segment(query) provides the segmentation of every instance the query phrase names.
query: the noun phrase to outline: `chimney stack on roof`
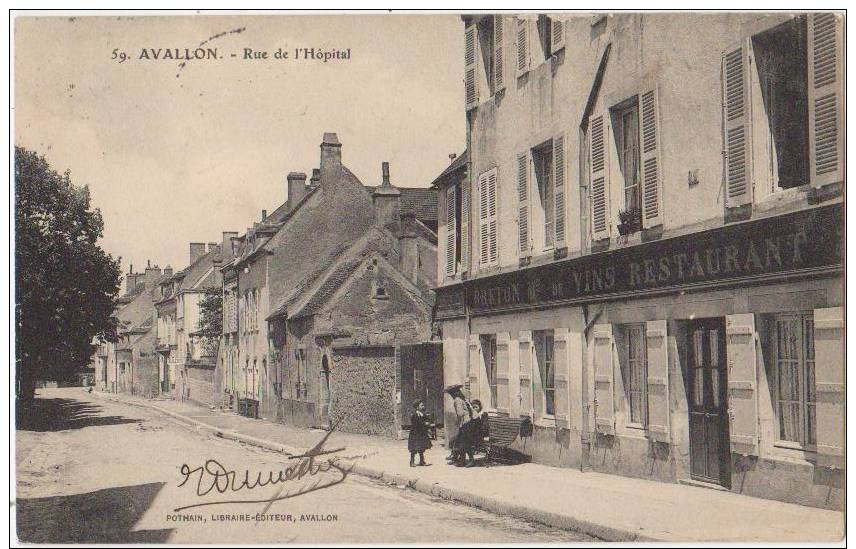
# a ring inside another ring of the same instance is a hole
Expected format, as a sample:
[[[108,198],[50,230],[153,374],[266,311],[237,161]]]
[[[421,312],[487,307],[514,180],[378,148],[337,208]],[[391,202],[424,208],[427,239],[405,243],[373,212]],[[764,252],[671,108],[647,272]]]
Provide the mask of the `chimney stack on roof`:
[[[173,268],[169,265],[167,265],[163,270],[163,275],[168,276],[172,276],[173,274]]]
[[[261,221],[264,221],[267,217],[267,210],[265,209],[263,209],[261,213]]]
[[[125,293],[129,293],[135,288],[138,283],[142,282],[143,276],[144,278],[144,273],[134,273],[133,264],[130,264],[129,271],[126,275],[125,280],[126,283],[125,288]]]
[[[189,264],[193,265],[192,264],[206,253],[206,247],[205,243],[197,243],[191,242],[189,245]]]
[[[320,173],[320,181],[321,185],[332,184],[340,177],[342,170],[341,148],[342,146],[338,139],[337,134],[328,132],[323,134],[323,139],[321,144]]]
[[[287,177],[287,199],[289,211],[293,210],[303,198],[308,190],[306,186],[306,174],[301,172],[290,172]]]
[[[315,168],[312,170],[312,174],[309,185],[311,189],[312,188],[316,187],[320,182],[320,170],[319,168]]]
[[[374,188],[372,195],[372,199],[376,213],[376,218],[381,225],[397,233],[400,225],[400,190],[391,184],[389,170],[389,162],[382,162],[382,180],[381,185]]]
[[[161,270],[156,263],[153,267],[150,261],[148,261],[144,276],[144,284],[147,289],[154,287],[154,285],[161,276]]]
[[[209,242],[208,245],[208,253],[219,251],[219,247],[218,243],[214,242]]]

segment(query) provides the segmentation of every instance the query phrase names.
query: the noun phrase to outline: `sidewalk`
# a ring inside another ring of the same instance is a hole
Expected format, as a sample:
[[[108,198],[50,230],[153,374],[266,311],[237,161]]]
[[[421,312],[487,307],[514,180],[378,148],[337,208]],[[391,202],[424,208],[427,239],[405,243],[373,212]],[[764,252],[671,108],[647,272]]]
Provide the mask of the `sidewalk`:
[[[844,534],[844,513],[754,498],[716,490],[533,464],[489,467],[459,468],[446,465],[444,447],[437,445],[426,454],[431,467],[409,468],[406,442],[338,432],[331,436],[327,448],[345,446],[348,456],[361,456],[354,463],[354,473],[501,514],[506,514],[560,528],[577,531],[612,541],[651,540],[661,541],[830,542],[841,540]],[[183,402],[167,400],[145,400],[129,396],[92,392],[99,397],[152,408],[198,428],[212,431],[219,436],[277,451],[298,454],[319,442],[325,431],[303,429],[261,420],[256,420]]]

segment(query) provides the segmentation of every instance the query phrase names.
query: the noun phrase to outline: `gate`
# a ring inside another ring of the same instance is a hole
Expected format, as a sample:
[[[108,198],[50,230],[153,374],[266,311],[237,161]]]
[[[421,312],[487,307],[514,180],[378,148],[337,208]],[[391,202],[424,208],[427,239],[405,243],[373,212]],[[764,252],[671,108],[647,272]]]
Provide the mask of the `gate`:
[[[402,427],[410,427],[410,417],[413,412],[412,402],[417,399],[421,399],[425,402],[426,412],[431,414],[438,426],[442,426],[444,414],[443,383],[443,362],[442,343],[437,342],[415,344],[399,346],[399,367],[401,375],[401,390],[400,415]]]

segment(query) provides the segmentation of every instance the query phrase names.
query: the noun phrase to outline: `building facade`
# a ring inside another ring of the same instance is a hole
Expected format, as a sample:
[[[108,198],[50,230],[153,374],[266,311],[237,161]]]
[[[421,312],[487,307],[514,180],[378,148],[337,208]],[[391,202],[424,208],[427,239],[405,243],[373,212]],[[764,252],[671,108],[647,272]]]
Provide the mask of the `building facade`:
[[[466,178],[439,184],[439,282],[436,317],[441,322],[446,383],[460,382],[498,414],[530,417],[533,433],[515,442],[515,448],[538,462],[672,482],[703,483],[750,495],[828,508],[843,506],[844,407],[843,316],[843,22],[834,14],[625,14],[588,16],[464,16],[468,163]]]

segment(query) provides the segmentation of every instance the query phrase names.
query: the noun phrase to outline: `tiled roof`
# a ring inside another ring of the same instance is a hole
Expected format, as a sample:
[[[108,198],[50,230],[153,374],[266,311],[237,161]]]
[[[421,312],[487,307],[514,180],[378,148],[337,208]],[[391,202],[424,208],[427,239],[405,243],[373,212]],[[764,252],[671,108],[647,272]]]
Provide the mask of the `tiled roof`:
[[[317,291],[313,295],[304,307],[303,307],[293,315],[290,315],[291,318],[298,318],[312,315],[319,311],[327,301],[345,282],[357,269],[364,259],[361,256],[344,263],[334,270]]]
[[[409,209],[415,212],[416,218],[422,221],[437,221],[438,217],[437,210],[437,193],[436,189],[428,188],[400,188],[401,194],[401,205],[404,210]]]
[[[442,183],[444,179],[453,173],[465,168],[469,160],[469,154],[467,149],[462,154],[458,155],[446,169],[438,176],[435,179],[430,186],[434,187]]]

